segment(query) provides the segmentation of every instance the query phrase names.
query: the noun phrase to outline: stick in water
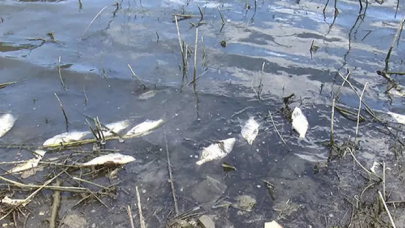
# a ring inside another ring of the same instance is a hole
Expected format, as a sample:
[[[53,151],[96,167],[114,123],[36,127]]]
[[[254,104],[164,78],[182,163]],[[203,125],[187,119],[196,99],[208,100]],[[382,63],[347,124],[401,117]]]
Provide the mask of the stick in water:
[[[135,228],[133,219],[132,214],[131,208],[130,205],[127,205],[127,211],[131,226],[131,228]]]
[[[140,223],[140,227],[142,228],[146,228],[145,222],[144,219],[142,212],[142,208],[141,203],[140,196],[138,188],[138,186],[136,186],[136,192],[137,198],[138,208]]]
[[[84,35],[88,29],[98,16],[110,5],[107,5],[103,7],[95,16],[89,24],[84,31],[81,36],[82,39]]]
[[[68,131],[68,122],[69,124],[68,118],[61,102],[57,94],[55,92],[54,94],[56,97],[58,101],[63,114],[65,119],[66,129],[67,133]]]
[[[61,65],[60,67],[61,60],[61,56],[59,56],[58,61],[58,71],[60,80],[62,85],[65,90],[66,90],[66,87],[62,77],[61,70]]]
[[[128,66],[132,74],[136,79],[137,77],[137,79],[143,86],[145,90],[147,87],[135,73],[129,63]]]

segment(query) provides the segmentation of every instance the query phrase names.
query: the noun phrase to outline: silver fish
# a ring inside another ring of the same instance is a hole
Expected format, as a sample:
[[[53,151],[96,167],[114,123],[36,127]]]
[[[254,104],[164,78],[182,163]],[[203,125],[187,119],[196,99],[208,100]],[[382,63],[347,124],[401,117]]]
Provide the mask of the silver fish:
[[[164,119],[160,119],[156,121],[147,120],[142,123],[139,124],[134,127],[126,133],[126,136],[130,137],[134,136],[138,136],[145,135],[149,133],[154,129],[160,126],[164,123]]]
[[[81,164],[81,166],[92,166],[108,164],[123,165],[127,163],[132,162],[136,160],[134,157],[128,155],[124,155],[119,153],[110,153],[112,154],[103,155],[95,158],[85,163]]]
[[[292,114],[292,125],[294,129],[298,132],[300,136],[298,137],[302,138],[305,138],[306,133],[308,129],[309,124],[306,117],[304,115],[299,107],[295,107]]]
[[[66,143],[80,140],[86,136],[90,134],[90,131],[81,132],[75,131],[71,132],[66,132],[55,136],[51,138],[46,140],[43,144],[43,146],[47,146],[54,145],[62,143]]]
[[[111,132],[118,133],[123,130],[129,126],[129,121],[127,120],[122,120],[124,121],[120,121],[108,124],[105,126],[110,130],[104,129],[103,132],[104,137],[108,137],[113,135],[113,133]]]
[[[223,158],[231,152],[235,143],[236,139],[234,138],[228,138],[228,139],[217,141],[219,142],[214,143],[207,147],[203,149],[202,154],[201,152],[200,160],[196,162],[197,165],[201,165],[205,163],[210,161],[222,159]]]
[[[0,116],[0,137],[4,136],[7,132],[11,130],[14,125],[17,118],[10,114],[5,114]]]
[[[254,120],[254,117],[250,117],[242,128],[241,133],[242,137],[251,145],[253,144],[253,142],[257,136],[259,131],[260,124]]]

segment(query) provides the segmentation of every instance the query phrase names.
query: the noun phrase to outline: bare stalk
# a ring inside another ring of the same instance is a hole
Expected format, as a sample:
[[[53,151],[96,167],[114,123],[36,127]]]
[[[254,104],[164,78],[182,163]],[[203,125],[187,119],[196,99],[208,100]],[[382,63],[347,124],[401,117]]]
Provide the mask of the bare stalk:
[[[84,31],[81,36],[82,39],[84,35],[88,29],[98,16],[110,5],[107,5],[103,7],[95,16],[91,21]]]
[[[378,191],[379,197],[384,206],[385,209],[387,213],[390,220],[391,224],[393,228],[396,228],[396,226],[391,215],[384,199],[380,191]]]
[[[169,180],[172,194],[174,205],[174,209],[176,217],[179,214],[178,209],[177,201],[175,191],[174,185],[172,172],[171,167],[170,157],[167,140],[166,133],[164,129],[164,133],[166,148],[167,160],[169,176]]]
[[[66,87],[64,81],[62,77],[60,64],[61,62],[61,56],[59,56],[58,61],[58,71],[60,80],[62,85],[65,90],[66,90]]]
[[[383,185],[383,191],[384,201],[386,198],[386,180],[385,175],[386,169],[385,162],[383,162],[383,175],[382,179]]]
[[[51,214],[49,221],[49,228],[56,228],[57,217],[60,206],[60,200],[61,196],[60,195],[60,191],[56,190],[53,195],[53,200]],[[55,184],[55,186],[60,186],[61,182],[60,180],[57,180]]]
[[[269,115],[273,124],[274,128],[276,132],[277,133],[284,144],[288,149],[289,150],[291,150],[282,136],[279,132],[276,126],[271,113],[269,110]]]
[[[196,86],[196,71],[197,53],[198,37],[198,27],[196,27],[195,35],[194,56],[193,78],[194,84],[194,90]]]
[[[131,72],[133,77],[134,77],[142,84],[144,89],[148,88],[147,87],[142,81],[135,73],[129,63],[128,66]]]
[[[222,25],[225,25],[225,20],[223,15],[219,7],[217,7],[218,11],[219,12],[222,23]]]
[[[138,188],[138,186],[136,186],[136,192],[137,198],[138,210],[140,222],[140,227],[142,228],[146,228],[146,227],[142,211],[142,207],[141,203],[140,196]]]
[[[127,213],[130,221],[131,227],[131,228],[135,228],[133,219],[132,214],[131,208],[130,205],[127,205]]]
[[[362,103],[362,99],[365,91],[368,84],[368,82],[365,83],[367,84],[365,84],[359,99],[359,107],[357,115],[357,121],[355,135],[355,144],[356,146],[358,133],[360,118],[360,114]]]
[[[330,145],[333,146],[334,140],[334,119],[335,103],[335,98],[332,99],[332,104],[331,119],[331,123],[330,138]]]
[[[179,44],[181,53],[183,68],[183,78],[184,80],[186,69],[186,60],[184,51],[182,43],[179,29],[177,15],[174,15],[175,21],[177,32]],[[188,51],[186,50],[185,50],[186,53]]]
[[[385,60],[385,71],[386,71],[390,70],[388,68],[388,64],[392,50],[395,44],[395,42],[398,38],[399,35],[402,30],[402,28],[405,22],[405,15],[404,18],[402,20],[399,24],[395,35],[394,36],[389,49]]]
[[[344,79],[341,85],[338,89],[338,90],[335,95],[334,97],[336,98],[338,97],[340,93],[342,88],[347,81],[348,83],[348,78],[350,77],[351,73],[350,71],[347,71],[347,74],[345,78],[338,72],[339,75]]]
[[[54,94],[56,97],[59,103],[59,105],[61,109],[65,119],[66,131],[68,131],[68,122],[69,124],[68,118],[65,111],[63,106],[57,94],[55,92]]]

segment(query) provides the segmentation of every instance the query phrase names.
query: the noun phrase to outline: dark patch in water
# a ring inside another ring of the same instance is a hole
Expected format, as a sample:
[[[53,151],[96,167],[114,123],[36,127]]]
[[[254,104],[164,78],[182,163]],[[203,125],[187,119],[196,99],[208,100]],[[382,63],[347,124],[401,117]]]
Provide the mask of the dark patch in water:
[[[22,50],[30,50],[38,46],[35,45],[29,44],[17,44],[6,42],[0,42],[0,52],[10,52]]]
[[[324,40],[328,42],[339,42],[343,41],[339,38],[329,38],[319,34],[306,32],[307,33],[300,33],[295,35],[299,38],[308,39],[317,39]]]

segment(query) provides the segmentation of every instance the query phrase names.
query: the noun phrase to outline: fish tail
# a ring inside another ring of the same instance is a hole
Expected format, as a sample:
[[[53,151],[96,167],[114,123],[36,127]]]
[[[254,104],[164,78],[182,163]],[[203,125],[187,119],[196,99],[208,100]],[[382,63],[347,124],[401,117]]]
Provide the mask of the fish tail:
[[[203,164],[205,162],[203,161],[198,161],[197,160],[196,165],[200,165],[199,166]]]

